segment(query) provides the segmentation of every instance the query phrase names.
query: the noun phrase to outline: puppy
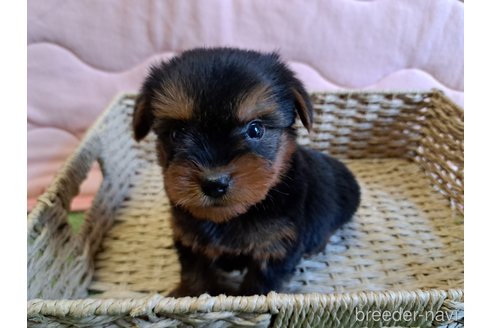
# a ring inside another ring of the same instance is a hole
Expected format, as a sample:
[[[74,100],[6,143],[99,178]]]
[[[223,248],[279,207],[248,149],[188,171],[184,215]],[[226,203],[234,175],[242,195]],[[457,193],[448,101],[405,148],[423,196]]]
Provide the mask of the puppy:
[[[187,51],[169,61],[153,66],[143,84],[136,102],[133,118],[134,137],[138,142],[153,130],[158,137],[156,148],[164,179],[165,190],[172,205],[172,228],[181,266],[181,283],[170,296],[195,296],[204,293],[215,295],[222,293],[244,295],[264,294],[281,288],[283,282],[291,275],[302,256],[323,250],[331,234],[351,218],[359,205],[360,193],[358,184],[352,174],[342,163],[319,152],[296,145],[296,132],[293,126],[297,113],[306,129],[312,129],[313,109],[308,94],[301,83],[275,53],[268,54],[229,48],[206,48]],[[238,290],[229,290],[222,284],[217,270],[248,269]]]

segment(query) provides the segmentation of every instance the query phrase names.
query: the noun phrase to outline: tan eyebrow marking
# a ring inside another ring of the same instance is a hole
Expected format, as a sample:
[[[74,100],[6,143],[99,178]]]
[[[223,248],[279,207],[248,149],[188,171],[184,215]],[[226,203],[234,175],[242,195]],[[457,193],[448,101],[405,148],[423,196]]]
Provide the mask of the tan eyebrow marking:
[[[272,114],[276,113],[278,109],[272,93],[269,87],[265,85],[261,85],[250,92],[241,101],[237,112],[237,116],[240,121],[244,122],[248,122],[254,119],[265,115]]]
[[[161,84],[161,90],[156,91],[156,94],[152,101],[152,107],[153,113],[156,118],[166,119],[189,120],[192,118],[193,110],[193,101],[186,93],[181,86],[174,82]]]

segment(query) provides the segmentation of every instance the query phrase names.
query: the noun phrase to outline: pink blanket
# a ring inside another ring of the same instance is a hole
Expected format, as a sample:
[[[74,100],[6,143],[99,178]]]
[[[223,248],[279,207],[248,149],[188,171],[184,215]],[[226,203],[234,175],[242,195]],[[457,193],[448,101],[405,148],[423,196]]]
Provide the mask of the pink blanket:
[[[150,1],[115,0],[98,1],[54,0],[36,1],[30,0],[28,4],[28,205],[29,209],[49,183],[56,171],[78,143],[86,130],[115,95],[122,91],[136,92],[150,63],[171,57],[175,52],[199,46],[233,46],[268,51],[277,50],[297,73],[311,91],[342,89],[441,89],[457,103],[463,106],[463,3],[456,0],[380,0],[366,1],[348,0],[232,1],[228,0]],[[71,206],[74,210],[87,208],[101,178],[95,168]]]

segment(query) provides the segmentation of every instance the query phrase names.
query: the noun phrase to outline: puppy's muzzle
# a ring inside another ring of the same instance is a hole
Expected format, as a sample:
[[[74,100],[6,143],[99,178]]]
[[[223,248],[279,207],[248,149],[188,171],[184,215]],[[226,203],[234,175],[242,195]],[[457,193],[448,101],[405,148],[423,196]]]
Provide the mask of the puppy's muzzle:
[[[206,195],[213,198],[219,198],[225,195],[230,185],[231,180],[229,175],[225,174],[221,174],[219,175],[210,175],[204,178],[201,184],[202,191]]]

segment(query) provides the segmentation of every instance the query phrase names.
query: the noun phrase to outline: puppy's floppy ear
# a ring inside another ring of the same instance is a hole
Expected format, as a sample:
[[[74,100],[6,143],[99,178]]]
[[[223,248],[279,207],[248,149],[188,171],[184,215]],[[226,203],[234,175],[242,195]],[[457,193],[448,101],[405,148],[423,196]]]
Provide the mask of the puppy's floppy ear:
[[[292,92],[294,96],[294,102],[296,110],[305,128],[310,131],[312,127],[313,117],[313,109],[310,97],[300,82],[296,80],[296,82],[292,88]]]
[[[133,117],[133,131],[135,140],[139,141],[145,137],[150,131],[154,120],[154,116],[148,103],[145,96],[143,94],[139,94],[136,99],[134,108]]]

